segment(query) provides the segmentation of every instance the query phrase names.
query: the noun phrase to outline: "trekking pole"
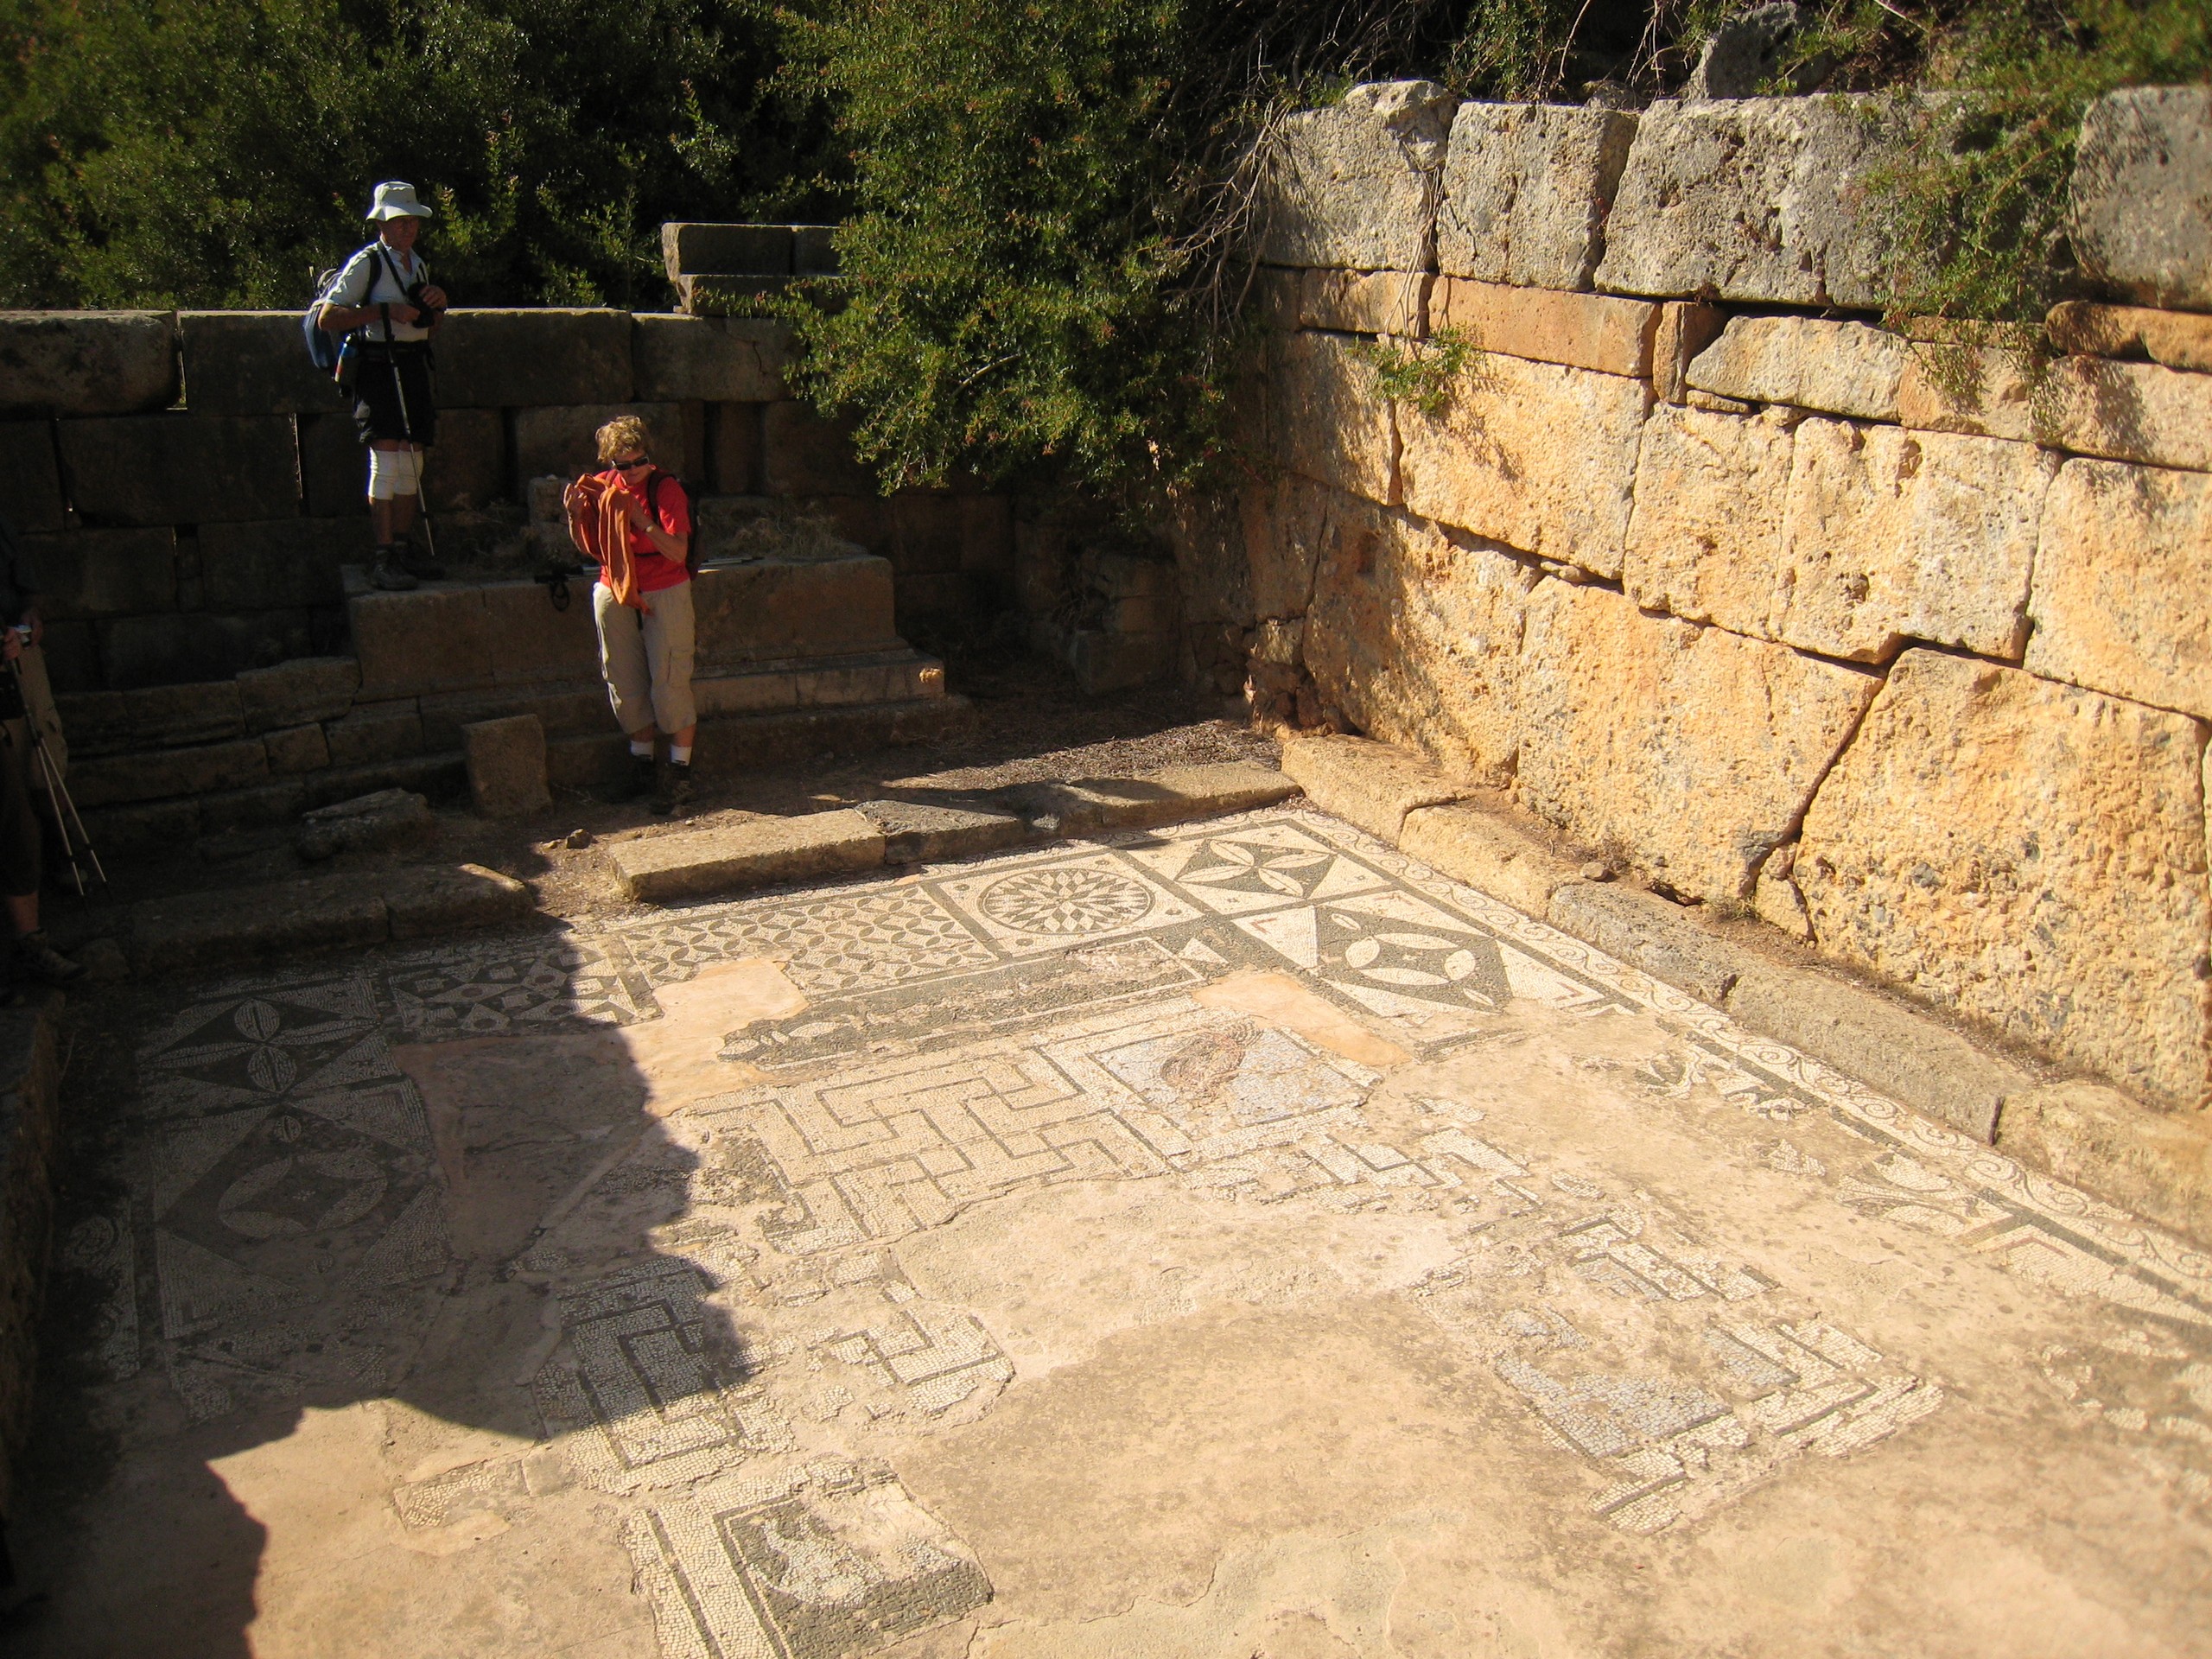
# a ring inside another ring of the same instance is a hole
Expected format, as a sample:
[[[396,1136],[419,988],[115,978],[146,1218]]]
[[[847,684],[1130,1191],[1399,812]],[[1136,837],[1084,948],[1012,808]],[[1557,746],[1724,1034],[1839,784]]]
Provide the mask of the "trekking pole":
[[[86,890],[70,831],[73,823],[76,840],[80,841],[101,887],[111,885],[67,787],[43,739],[35,711],[30,709],[29,697],[23,695],[19,664],[11,661],[8,665],[25,710],[24,718],[27,734],[49,798],[50,808],[79,897],[86,896]]]
[[[49,750],[41,739],[34,738],[34,749],[48,777],[50,791],[58,790],[61,804],[67,809],[70,822],[100,885],[105,888],[110,885],[101,861],[79,813],[72,795]],[[69,830],[64,827],[64,844],[67,850],[70,843]],[[75,866],[74,854],[70,854],[73,871]]]
[[[411,410],[405,389],[402,361],[391,353],[387,323],[387,359],[392,370],[394,385],[409,444],[416,456],[416,489],[419,512],[432,563],[440,563],[423,475],[428,449],[415,444],[415,429]]]

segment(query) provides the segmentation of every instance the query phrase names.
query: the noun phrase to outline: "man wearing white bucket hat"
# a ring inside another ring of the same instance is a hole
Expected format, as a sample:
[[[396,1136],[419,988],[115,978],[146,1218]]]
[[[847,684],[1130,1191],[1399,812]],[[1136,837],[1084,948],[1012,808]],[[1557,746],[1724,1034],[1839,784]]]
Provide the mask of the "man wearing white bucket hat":
[[[409,536],[419,507],[423,453],[435,440],[435,421],[429,340],[448,304],[443,290],[429,284],[427,267],[414,251],[422,220],[431,216],[411,183],[394,181],[378,183],[367,219],[379,224],[379,238],[353,256],[323,296],[318,326],[329,332],[351,336],[356,426],[369,450],[368,497],[377,548],[372,579],[379,588],[412,589],[420,577],[442,575],[441,567],[410,557]]]

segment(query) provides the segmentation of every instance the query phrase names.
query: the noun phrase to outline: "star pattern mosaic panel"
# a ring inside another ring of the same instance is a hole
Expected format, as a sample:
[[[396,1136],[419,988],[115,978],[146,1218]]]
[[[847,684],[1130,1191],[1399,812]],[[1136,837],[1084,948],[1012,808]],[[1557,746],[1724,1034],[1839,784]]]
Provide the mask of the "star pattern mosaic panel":
[[[447,947],[395,963],[380,976],[385,997],[407,1041],[432,1042],[459,1038],[587,1029],[610,1025],[626,1025],[646,1017],[652,1001],[645,979],[618,941],[594,941],[564,934],[552,938]]]

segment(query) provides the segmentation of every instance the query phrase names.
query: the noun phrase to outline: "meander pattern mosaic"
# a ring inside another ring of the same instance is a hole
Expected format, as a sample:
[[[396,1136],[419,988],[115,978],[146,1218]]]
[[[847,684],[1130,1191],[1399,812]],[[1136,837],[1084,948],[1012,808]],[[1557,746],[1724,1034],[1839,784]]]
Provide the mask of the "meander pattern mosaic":
[[[923,1426],[988,1411],[1015,1370],[975,1312],[924,1296],[901,1268],[901,1243],[1001,1196],[1071,1182],[1174,1182],[1224,1205],[1428,1211],[1453,1218],[1463,1254],[1407,1294],[1586,1474],[1588,1510],[1632,1533],[1687,1525],[1805,1459],[1867,1456],[1946,1404],[1942,1383],[1824,1319],[1780,1275],[1611,1171],[1507,1143],[1479,1100],[1415,1088],[1389,1135],[1375,1126],[1384,1073],[1196,992],[1239,969],[1291,975],[1424,1063],[1478,1050],[1517,1007],[1567,1020],[1656,1015],[1670,1046],[1624,1083],[1654,1103],[1707,1090],[1771,1129],[1768,1162],[1811,1191],[2113,1311],[2111,1343],[2044,1354],[2044,1376],[2082,1413],[2132,1434],[2147,1466],[2198,1505],[2212,1491],[2212,1260],[1920,1116],[1666,987],[1314,813],[1290,810],[679,912],[604,934],[471,941],[343,972],[237,979],[182,995],[137,1055],[139,1139],[127,1206],[82,1224],[64,1243],[69,1264],[109,1287],[98,1350],[114,1376],[158,1367],[190,1415],[207,1421],[257,1402],[396,1387],[429,1317],[423,1292],[458,1272],[438,1147],[395,1046],[468,1039],[571,1039],[655,1019],[655,994],[720,963],[769,957],[808,1000],[804,1011],[726,1033],[734,1086],[611,1148],[501,1268],[539,1275],[558,1326],[526,1378],[545,1440],[528,1459],[491,1458],[397,1489],[401,1524],[428,1530],[528,1504],[543,1459],[615,1501],[665,1655],[856,1656],[976,1611],[993,1594],[984,1566],[839,1425]],[[1808,1114],[1844,1127],[1864,1154],[1833,1170],[1789,1138]],[[630,1205],[641,1217],[628,1259],[609,1261],[579,1230]],[[713,1297],[736,1309],[733,1335],[709,1317]]]

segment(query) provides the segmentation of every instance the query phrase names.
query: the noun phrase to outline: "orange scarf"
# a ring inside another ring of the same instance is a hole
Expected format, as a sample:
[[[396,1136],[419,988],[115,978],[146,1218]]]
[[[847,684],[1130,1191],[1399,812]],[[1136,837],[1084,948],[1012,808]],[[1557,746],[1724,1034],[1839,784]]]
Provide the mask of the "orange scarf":
[[[636,587],[637,569],[631,552],[626,493],[616,480],[594,473],[578,479],[569,501],[568,516],[569,533],[578,547],[601,565],[607,586],[620,605],[645,609]]]

